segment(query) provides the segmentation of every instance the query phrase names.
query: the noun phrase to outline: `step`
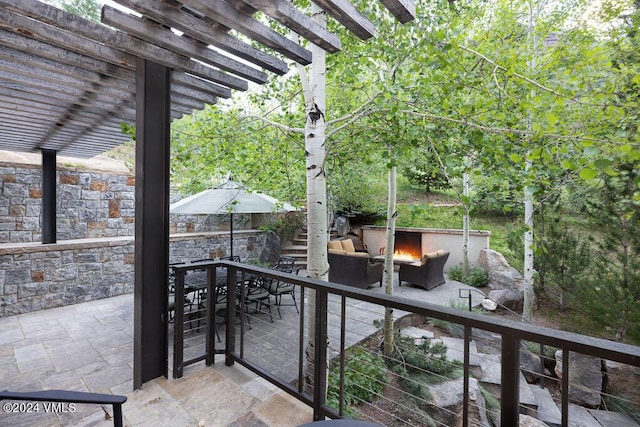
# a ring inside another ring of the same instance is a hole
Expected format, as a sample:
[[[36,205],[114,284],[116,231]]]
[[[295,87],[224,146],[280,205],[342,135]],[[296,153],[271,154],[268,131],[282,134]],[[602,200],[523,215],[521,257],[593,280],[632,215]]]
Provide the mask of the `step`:
[[[464,340],[459,338],[447,337],[442,337],[441,340],[447,347],[447,360],[459,360],[460,362],[464,362]],[[470,366],[481,366],[481,360],[478,354],[476,343],[474,340],[471,340],[469,344],[470,355],[469,362]]]
[[[296,246],[307,246],[308,242],[307,239],[304,239],[296,238],[292,240],[292,244]]]
[[[621,413],[602,410],[588,409],[586,410],[600,423],[602,427],[638,427],[639,425],[634,421],[628,415]]]
[[[434,338],[434,333],[428,330],[422,329],[414,326],[411,326],[400,329],[400,335],[414,339],[414,345],[420,345],[425,342],[425,338],[432,339]]]
[[[480,360],[480,364],[482,371],[482,375],[480,381],[488,384],[501,385],[501,370],[502,366],[500,360],[500,356],[495,354],[486,354],[478,353],[477,356]],[[529,385],[521,371],[520,373],[519,398],[520,404],[534,409],[537,407],[538,403]]]
[[[603,427],[589,412],[586,408],[575,404],[569,403],[568,408],[568,422],[569,426],[590,427]]]
[[[291,254],[304,254],[306,257],[307,251],[307,246],[305,245],[289,245],[282,248],[282,252],[284,253]]]
[[[560,410],[551,396],[548,389],[536,385],[530,384],[530,389],[537,401],[537,418],[551,427],[558,427],[561,425],[562,417]]]

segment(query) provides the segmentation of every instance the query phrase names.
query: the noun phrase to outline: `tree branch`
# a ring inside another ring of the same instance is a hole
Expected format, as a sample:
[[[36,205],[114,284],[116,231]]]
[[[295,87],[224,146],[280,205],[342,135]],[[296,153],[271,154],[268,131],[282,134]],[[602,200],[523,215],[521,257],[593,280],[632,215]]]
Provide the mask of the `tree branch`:
[[[265,117],[260,116],[256,115],[249,115],[241,117],[244,119],[251,119],[260,120],[272,126],[290,133],[304,133],[304,128],[301,128],[289,126],[270,120]]]

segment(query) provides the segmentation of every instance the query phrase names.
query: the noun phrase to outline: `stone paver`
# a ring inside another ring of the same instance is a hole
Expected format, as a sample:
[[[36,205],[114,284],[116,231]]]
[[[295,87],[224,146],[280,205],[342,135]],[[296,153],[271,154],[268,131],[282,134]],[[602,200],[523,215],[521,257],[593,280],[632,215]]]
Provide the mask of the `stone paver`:
[[[3,388],[18,391],[32,391],[46,389],[60,389],[125,394],[129,397],[123,409],[127,426],[185,425],[220,425],[289,427],[311,421],[311,409],[240,366],[225,367],[222,358],[216,357],[215,367],[208,369],[201,363],[187,367],[183,378],[177,380],[157,379],[146,383],[140,390],[132,391],[133,327],[133,296],[129,294],[111,298],[14,316],[0,318],[0,374]],[[297,378],[297,356],[298,330],[296,325],[299,318],[293,307],[282,307],[283,319],[279,319],[274,306],[274,322],[270,323],[267,316],[260,314],[252,316],[253,345],[248,337],[244,355],[253,354],[255,361],[273,367],[274,372]],[[82,405],[74,413],[0,414],[0,423],[3,427],[22,426],[87,426],[113,425],[111,421],[105,419],[105,410],[95,405]],[[364,302],[349,300],[347,304],[348,327],[346,336],[347,346],[358,342],[377,330],[374,321],[384,318],[382,308]],[[396,287],[396,294],[413,300],[418,299],[445,306],[457,297],[460,284],[453,282],[428,292],[411,286]],[[330,315],[330,344],[335,351],[339,348],[340,324]],[[340,313],[340,298],[331,298],[330,313]],[[385,292],[380,288],[371,288],[371,292]],[[395,312],[397,318],[405,313]]]

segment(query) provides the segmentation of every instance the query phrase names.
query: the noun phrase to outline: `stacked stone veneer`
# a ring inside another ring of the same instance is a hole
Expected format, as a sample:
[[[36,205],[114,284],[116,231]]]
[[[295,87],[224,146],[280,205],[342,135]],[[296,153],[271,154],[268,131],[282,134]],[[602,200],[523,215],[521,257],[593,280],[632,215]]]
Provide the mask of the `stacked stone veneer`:
[[[42,173],[39,165],[0,163],[0,317],[94,300],[134,292],[135,181],[133,176],[86,171],[57,165],[57,243],[42,245],[41,238]],[[229,255],[229,214],[221,215],[170,215],[170,262],[181,262],[204,258],[214,258]],[[276,235],[257,230],[248,230],[252,224],[252,215],[234,214],[234,255],[239,255],[244,260],[272,263],[277,259],[280,247]]]
[[[134,236],[135,201],[135,178],[130,175],[114,174],[84,171],[59,165],[56,176],[57,186],[57,209],[57,240],[127,236]],[[42,179],[41,166],[7,163],[0,163],[0,243],[31,242],[41,241]]]
[[[122,237],[76,240],[44,245],[38,243],[0,244],[0,317],[7,316],[109,297],[133,292],[134,282],[134,239],[130,236]],[[202,233],[172,235],[170,245],[170,262],[182,262],[196,259],[228,255],[229,232]],[[271,264],[277,257],[279,246],[278,238],[272,233],[267,233],[257,230],[247,230],[234,233],[234,254],[245,260],[252,260]]]

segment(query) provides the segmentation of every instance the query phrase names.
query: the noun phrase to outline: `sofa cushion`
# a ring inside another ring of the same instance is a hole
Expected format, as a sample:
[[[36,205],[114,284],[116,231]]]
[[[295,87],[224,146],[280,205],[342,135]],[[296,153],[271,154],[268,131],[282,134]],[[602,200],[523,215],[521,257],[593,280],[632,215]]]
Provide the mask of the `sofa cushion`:
[[[350,239],[345,239],[340,241],[342,246],[342,249],[346,251],[347,252],[355,252],[355,248],[352,240]]]
[[[341,249],[335,249],[329,248],[328,251],[328,253],[334,254],[345,255],[347,254],[346,251],[345,251]]]
[[[333,240],[328,242],[328,249],[343,250],[343,249],[341,241],[337,240]]]

